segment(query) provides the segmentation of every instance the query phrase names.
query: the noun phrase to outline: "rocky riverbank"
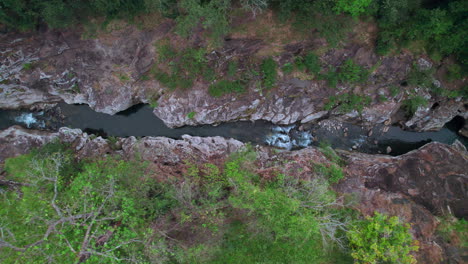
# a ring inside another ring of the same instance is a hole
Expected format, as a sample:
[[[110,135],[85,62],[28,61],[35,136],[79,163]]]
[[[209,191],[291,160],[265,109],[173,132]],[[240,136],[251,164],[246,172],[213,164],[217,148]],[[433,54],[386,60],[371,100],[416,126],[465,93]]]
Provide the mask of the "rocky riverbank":
[[[381,57],[375,54],[366,42],[359,42],[357,33],[350,34],[347,44],[336,48],[328,48],[322,39],[306,39],[281,45],[273,55],[273,59],[280,65],[291,62],[296,54],[302,54],[309,50],[323,50],[319,57],[322,64],[328,67],[336,67],[349,58],[370,71],[368,81],[359,85],[338,84],[337,89],[330,88],[327,82],[306,77],[286,75],[280,72],[276,88],[268,91],[259,89],[250,81],[247,93],[239,95],[225,95],[214,99],[208,92],[209,82],[197,79],[192,88],[185,91],[170,91],[155,79],[148,78],[149,71],[158,61],[159,54],[154,44],[164,38],[176,43],[182,41],[172,31],[174,24],[169,20],[164,20],[156,27],[149,29],[140,29],[133,25],[119,23],[89,39],[84,38],[86,32],[82,29],[66,30],[48,30],[31,33],[9,33],[0,35],[0,108],[11,109],[32,107],[41,108],[41,104],[55,103],[62,100],[70,104],[87,104],[99,112],[114,114],[141,102],[155,105],[154,113],[170,127],[179,127],[187,125],[216,124],[241,120],[266,120],[277,124],[308,123],[330,118],[372,125],[383,123],[388,124],[398,123],[409,129],[421,131],[437,130],[457,115],[467,119],[466,102],[460,97],[449,99],[445,97],[431,95],[425,87],[414,87],[414,91],[407,90],[407,77],[414,62],[422,68],[436,68],[436,73],[432,78],[435,85],[448,89],[463,85],[464,80],[454,84],[444,82],[441,77],[445,71],[444,64],[435,64],[425,57],[416,57],[405,51],[398,55]],[[265,40],[234,35],[226,39],[221,46],[206,55],[207,63],[214,66],[216,72],[223,72],[228,59],[237,58],[240,69],[249,65],[241,63],[261,56],[274,45]],[[345,93],[353,93],[370,98],[370,103],[364,107],[361,114],[354,110],[343,114],[337,109],[326,110],[325,105],[329,97]],[[408,96],[409,91],[427,99],[427,104],[418,108],[415,114],[409,119],[403,114],[402,103]],[[203,45],[193,40],[189,40],[189,45]],[[371,35],[373,29],[369,28],[365,34]],[[390,87],[399,91],[392,94]]]
[[[468,180],[466,169],[468,165],[468,151],[460,144],[448,145],[437,143],[431,143],[419,149],[397,157],[382,155],[370,155],[344,151],[339,153],[344,162],[345,178],[334,187],[352,207],[365,214],[370,214],[376,211],[398,216],[406,221],[411,222],[412,233],[419,242],[421,248],[417,256],[419,263],[441,263],[446,260],[458,262],[467,257],[464,251],[442,239],[436,231],[443,215],[452,214],[460,218],[468,218],[466,209]],[[150,168],[163,177],[181,176],[187,168],[187,162],[201,164],[207,162],[221,165],[230,154],[245,147],[243,143],[236,140],[217,137],[198,137],[184,136],[181,141],[162,137],[146,137],[139,139],[133,137],[108,140],[83,133],[78,129],[62,128],[56,133],[22,129],[15,126],[0,132],[0,163],[7,158],[26,153],[32,149],[55,139],[71,145],[79,158],[101,157],[105,155],[118,155],[127,160],[137,159],[149,162]],[[314,170],[314,163],[327,163],[331,161],[317,148],[311,147],[296,151],[287,151],[279,152],[267,147],[256,147],[258,173],[263,177],[274,177],[280,173],[292,174],[298,177],[305,177]]]

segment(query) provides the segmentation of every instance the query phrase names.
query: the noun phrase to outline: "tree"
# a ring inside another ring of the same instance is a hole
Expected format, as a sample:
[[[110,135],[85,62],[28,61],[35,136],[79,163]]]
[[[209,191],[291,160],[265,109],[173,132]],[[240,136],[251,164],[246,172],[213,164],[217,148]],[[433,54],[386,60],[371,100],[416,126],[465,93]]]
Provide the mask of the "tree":
[[[370,5],[373,0],[337,0],[336,3],[335,10],[337,13],[341,13],[345,12],[350,14],[354,17],[357,17],[366,11],[366,8]]]
[[[373,217],[368,216],[365,220],[359,221],[347,232],[352,253],[351,254],[357,263],[400,263],[405,264],[416,263],[416,261],[410,253],[418,250],[417,242],[413,240],[409,231],[410,225],[401,223],[398,217],[391,217],[375,212]]]
[[[6,263],[45,263],[49,262],[58,263],[80,263],[86,260],[92,263],[112,263],[124,260],[128,263],[136,262],[143,257],[138,254],[144,246],[147,234],[145,219],[155,217],[165,205],[150,198],[158,199],[158,191],[154,181],[146,181],[139,166],[110,158],[87,164],[80,168],[70,167],[73,162],[72,156],[65,152],[55,152],[40,156],[31,154],[8,160],[5,167],[14,179],[22,181],[23,185],[19,191],[8,191],[0,202],[0,258]],[[78,173],[76,169],[83,170]]]

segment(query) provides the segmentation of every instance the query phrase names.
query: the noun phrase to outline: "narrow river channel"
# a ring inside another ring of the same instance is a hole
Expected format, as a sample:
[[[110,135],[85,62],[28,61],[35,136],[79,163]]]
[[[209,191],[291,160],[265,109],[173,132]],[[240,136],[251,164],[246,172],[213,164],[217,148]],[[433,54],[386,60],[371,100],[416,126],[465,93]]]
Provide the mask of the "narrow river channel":
[[[224,123],[217,126],[208,125],[198,126],[189,126],[173,129],[169,128],[158,118],[154,115],[150,106],[146,105],[138,105],[115,115],[109,115],[96,112],[85,105],[70,105],[61,102],[57,107],[47,111],[31,112],[19,110],[0,110],[0,130],[13,125],[20,125],[28,128],[39,129],[56,130],[63,126],[74,128],[79,128],[88,133],[100,135],[104,137],[153,136],[163,136],[177,139],[186,134],[194,136],[221,136],[255,144],[270,145],[286,149],[295,149],[313,145],[317,145],[321,142],[328,142],[335,148],[354,150],[366,153],[388,153],[392,155],[399,155],[420,147],[425,144],[434,141],[451,144],[457,139],[468,147],[468,139],[457,134],[460,124],[455,120],[451,121],[443,128],[436,132],[415,132],[405,131],[396,126],[392,126],[384,133],[384,126],[375,126],[370,134],[368,129],[348,123],[344,123],[331,127],[314,125],[304,128],[297,125],[279,126],[263,121],[242,121],[230,123]]]

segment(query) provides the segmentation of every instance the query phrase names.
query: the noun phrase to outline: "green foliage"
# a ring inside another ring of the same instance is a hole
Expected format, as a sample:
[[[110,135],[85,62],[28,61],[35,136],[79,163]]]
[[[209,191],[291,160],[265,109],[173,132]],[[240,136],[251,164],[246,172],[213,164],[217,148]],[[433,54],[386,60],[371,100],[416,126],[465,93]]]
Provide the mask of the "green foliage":
[[[371,103],[371,97],[364,95],[360,95],[352,93],[345,93],[335,96],[331,96],[328,101],[325,105],[324,109],[328,111],[336,107],[340,113],[347,113],[353,110],[355,110],[361,113],[365,107]]]
[[[234,208],[247,210],[248,214],[255,217],[256,221],[235,226],[236,231],[230,232],[231,236],[226,240],[214,263],[236,263],[240,260],[246,263],[254,263],[260,261],[271,263],[302,263],[319,262],[327,260],[327,255],[323,248],[327,242],[327,233],[322,226],[325,222],[340,221],[336,219],[330,219],[333,209],[319,206],[321,205],[334,202],[334,194],[328,190],[328,183],[319,176],[308,181],[302,181],[286,175],[279,175],[271,182],[259,182],[258,178],[247,170],[243,169],[243,164],[249,159],[241,154],[239,156],[226,164],[225,172],[234,191],[229,197],[229,202]],[[260,230],[261,233],[252,237],[250,230]]]
[[[414,65],[412,69],[409,73],[407,77],[407,81],[409,85],[427,88],[429,88],[433,87],[433,75],[435,71],[433,68],[423,70],[418,68],[418,66]]]
[[[26,70],[27,71],[32,69],[33,67],[33,63],[27,63],[23,64],[23,70]]]
[[[214,80],[214,71],[207,63],[207,59],[205,58],[206,50],[202,48],[197,49],[193,48],[188,48],[181,51],[177,51],[168,44],[162,44],[164,45],[157,46],[159,54],[159,60],[167,65],[169,69],[165,69],[163,70],[156,66],[151,70],[156,79],[171,90],[174,90],[178,88],[187,89],[193,86],[193,83],[196,78],[203,77],[208,81]]]
[[[238,67],[238,63],[235,61],[229,61],[227,71],[227,75],[230,77],[234,77],[236,74]]]
[[[329,166],[321,164],[316,164],[315,166],[315,170],[322,174],[329,182],[331,184],[337,183],[342,179],[344,178],[344,173],[343,171],[338,165],[334,164],[330,164]]]
[[[338,68],[330,67],[326,73],[319,76],[321,79],[325,79],[330,87],[335,88],[338,83],[347,83],[352,84],[363,83],[367,81],[370,72],[363,67],[357,64],[351,59],[348,59],[341,64]]]
[[[408,116],[412,116],[416,112],[419,107],[423,107],[427,106],[428,102],[428,100],[422,96],[418,96],[412,96],[402,102],[402,105],[404,109],[405,109]]]
[[[314,52],[309,52],[303,57],[297,57],[295,61],[295,64],[298,69],[302,71],[306,70],[310,73],[316,75],[321,71],[321,67],[320,62],[318,56],[313,53]]]
[[[187,118],[192,119],[195,117],[196,112],[192,111],[187,114]]]
[[[294,65],[291,63],[287,63],[283,65],[282,69],[283,73],[288,74],[292,73],[294,69]]]
[[[142,164],[120,161],[110,158],[91,162],[77,163],[70,152],[62,144],[54,143],[32,153],[7,160],[5,166],[8,176],[23,183],[20,192],[8,191],[0,201],[0,226],[3,231],[0,239],[4,241],[0,255],[4,263],[44,263],[52,260],[57,263],[66,263],[84,258],[91,263],[114,263],[118,259],[138,257],[138,252],[142,250],[144,240],[147,235],[147,219],[152,219],[165,212],[173,205],[172,199],[168,198],[163,186],[145,176]]]
[[[234,93],[238,93],[239,94],[245,92],[245,86],[239,81],[234,81],[222,80],[210,85],[208,91],[211,96],[216,97],[220,97],[226,94]]]
[[[438,234],[448,243],[461,247],[468,247],[468,222],[464,219],[458,219],[452,216],[448,216],[440,219],[440,223],[437,229]]]
[[[5,263],[44,263],[51,259],[57,263],[79,262],[80,258],[90,263],[118,263],[130,260],[143,263],[237,263],[241,262],[292,263],[337,263],[349,260],[346,253],[340,250],[349,215],[336,201],[335,193],[330,189],[330,184],[339,181],[343,175],[337,164],[324,165],[322,170],[316,169],[311,179],[302,179],[279,173],[273,178],[265,179],[254,173],[256,152],[248,150],[233,154],[222,168],[210,163],[194,164],[187,161],[183,179],[173,178],[161,183],[147,175],[149,170],[144,163],[118,160],[110,157],[78,163],[64,145],[54,143],[29,154],[6,160],[5,167],[9,177],[27,184],[21,187],[21,195],[13,191],[2,192],[5,199],[0,200],[0,217],[1,239],[11,244],[1,244],[0,256]],[[24,252],[14,250],[10,247],[26,248]],[[40,241],[35,246],[27,247],[36,241]]]
[[[409,231],[410,225],[401,223],[397,216],[391,217],[375,212],[374,217],[368,217],[364,220],[356,222],[348,232],[347,234],[352,252],[351,254],[357,263],[416,263],[416,261],[410,253],[419,250]]]
[[[329,0],[311,1],[305,0],[271,0],[271,4],[275,9],[279,11],[279,18],[284,21],[291,19],[294,27],[298,30],[307,34],[309,34],[312,29],[315,29],[320,35],[320,36],[325,38],[330,46],[335,47],[342,39],[346,37],[346,33],[350,30],[352,25],[350,17],[346,16],[337,16],[335,11],[335,0]]]
[[[264,59],[260,67],[261,69],[263,80],[263,87],[264,87],[268,89],[272,88],[276,83],[277,73],[277,65],[273,58],[269,57],[269,58]]]
[[[342,166],[344,165],[344,162],[328,142],[322,141],[319,144],[319,150],[332,162]]]
[[[90,17],[103,16],[109,19],[118,18],[126,18],[130,19],[139,14],[149,11],[156,10],[153,8],[162,8],[162,6],[154,6],[153,1],[143,0],[119,0],[121,1],[107,0],[92,1],[84,0],[73,1],[61,0],[27,1],[26,0],[0,0],[0,22],[12,28],[23,30],[28,30],[32,29],[43,21],[53,28],[61,28],[70,26],[80,22],[86,22]],[[171,2],[167,0],[163,2]]]
[[[394,85],[393,85],[391,86],[390,87],[390,95],[393,97],[397,96],[400,92],[400,90],[398,86]]]
[[[458,64],[452,64],[447,67],[447,78],[449,81],[453,81],[462,79],[466,74],[465,72],[464,74],[462,67]]]
[[[258,13],[260,13],[268,7],[268,1],[264,0],[241,0],[241,4],[244,9],[249,10],[254,14],[254,16]]]
[[[230,0],[209,1],[191,0],[180,0],[179,6],[182,11],[183,15],[177,18],[177,32],[183,36],[188,36],[192,31],[196,27],[201,23],[202,27],[211,31],[211,35],[214,40],[219,42],[222,36],[228,32],[228,25],[229,25],[227,12],[231,5]]]
[[[371,4],[372,0],[337,0],[336,3],[335,9],[337,13],[340,13],[345,12],[350,14],[354,17],[357,17],[366,11],[366,8]]]
[[[165,43],[167,44],[157,45],[156,45],[159,62],[165,62],[168,60],[174,59],[177,55],[178,55],[176,50],[169,44]]]
[[[368,71],[361,66],[357,64],[351,59],[347,59],[339,68],[338,77],[338,81],[345,83],[361,83],[367,81],[369,73]]]
[[[436,54],[440,58],[454,54],[461,63],[466,64],[466,44],[467,24],[466,13],[468,9],[468,5],[462,0],[446,3],[440,2],[432,4],[430,8],[421,8],[421,1],[405,0],[398,0],[392,1],[386,0],[376,2],[377,16],[380,28],[377,44],[377,51],[381,54],[387,54],[392,47],[403,47],[412,42],[419,41],[426,49],[431,54]]]
[[[323,79],[327,81],[328,85],[329,86],[335,89],[339,81],[339,76],[336,68],[332,66],[329,66],[329,68],[327,72],[319,76],[321,80],[322,79]]]
[[[120,81],[124,82],[128,82],[130,79],[130,77],[125,74],[120,74],[119,77]]]

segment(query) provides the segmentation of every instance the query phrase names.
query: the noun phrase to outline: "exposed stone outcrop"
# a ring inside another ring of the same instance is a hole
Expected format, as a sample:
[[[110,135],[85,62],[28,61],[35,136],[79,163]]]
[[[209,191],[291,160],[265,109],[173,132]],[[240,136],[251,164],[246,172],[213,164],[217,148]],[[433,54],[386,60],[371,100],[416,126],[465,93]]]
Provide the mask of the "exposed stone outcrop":
[[[126,159],[132,159],[137,157],[143,160],[168,165],[175,165],[183,162],[187,160],[194,160],[207,161],[213,158],[224,158],[230,153],[237,151],[245,145],[241,142],[233,139],[227,139],[220,137],[194,137],[187,135],[182,136],[182,140],[178,140],[162,137],[145,137],[139,140],[134,137],[124,138],[120,138],[115,142],[104,139],[100,137],[91,136],[83,132],[79,129],[61,128],[59,131],[54,133],[25,129],[18,126],[14,126],[0,132],[0,164],[7,158],[27,153],[34,148],[39,147],[56,139],[61,142],[70,144],[75,151],[78,157],[85,158],[100,157],[107,154],[117,154]]]
[[[462,144],[456,143],[452,146],[438,143],[430,143],[419,149],[397,157],[391,157],[384,155],[370,155],[358,153],[342,152],[347,164],[345,168],[346,178],[337,185],[336,189],[341,193],[351,195],[357,194],[358,203],[356,203],[357,208],[365,214],[371,214],[375,211],[385,212],[391,215],[396,215],[405,220],[412,223],[412,232],[420,242],[421,249],[418,255],[419,263],[441,263],[448,260],[448,253],[441,246],[435,232],[438,222],[434,215],[453,214],[460,218],[468,218],[468,212],[466,206],[468,202],[468,174],[466,170],[468,166],[468,153]],[[451,256],[452,260],[457,259],[461,256]]]
[[[161,88],[156,81],[139,81],[140,77],[151,67],[155,56],[155,50],[153,42],[163,37],[172,27],[173,23],[169,21],[150,31],[139,30],[134,26],[123,24],[108,34],[100,35],[99,39],[83,39],[81,35],[85,32],[78,30],[58,31],[54,30],[38,33],[4,34],[0,36],[0,108],[12,108],[27,107],[36,103],[64,101],[71,104],[78,103],[87,104],[97,111],[112,114],[126,109],[139,102],[148,102],[147,95],[156,96],[161,93]]]
[[[390,95],[389,86],[399,86],[405,79],[414,59],[411,54],[405,53],[394,56],[380,57],[365,43],[357,44],[352,42],[341,48],[329,49],[319,57],[323,65],[336,67],[349,58],[372,71],[366,84],[360,85],[341,84],[335,89],[330,88],[326,82],[302,76],[302,80],[293,76],[284,76],[279,72],[277,87],[269,91],[258,89],[261,79],[258,75],[250,82],[249,92],[242,95],[227,95],[215,99],[207,93],[209,83],[197,79],[192,89],[168,93],[154,78],[143,78],[155,62],[157,51],[153,44],[167,35],[177,39],[171,32],[174,23],[168,20],[151,30],[141,30],[132,25],[122,23],[115,25],[110,32],[99,33],[95,39],[83,39],[84,30],[50,30],[38,33],[12,33],[0,35],[0,108],[12,108],[27,107],[39,103],[51,103],[63,100],[68,103],[82,103],[90,105],[96,111],[112,114],[124,110],[137,103],[159,103],[153,112],[170,127],[189,125],[214,124],[242,120],[266,120],[278,124],[285,124],[313,122],[328,116],[345,120],[372,124],[400,121],[401,115],[397,115],[405,97],[403,92],[395,96]],[[461,99],[450,99],[432,98],[422,86],[417,93],[428,98],[429,105],[419,109],[412,119],[405,123],[405,127],[417,130],[437,130],[456,115],[467,117],[467,112]],[[227,61],[235,57],[239,62],[239,67],[251,68],[253,58],[260,55],[256,53],[269,46],[262,39],[230,38],[225,41],[222,47],[207,55],[208,63],[221,72],[226,68]],[[340,93],[353,93],[370,96],[371,104],[364,109],[361,115],[356,111],[343,114],[336,109],[329,111],[323,109],[329,97]],[[324,49],[324,41],[311,40],[283,45],[281,54],[273,57],[281,65],[293,61],[295,55],[304,53],[311,49]],[[431,62],[420,58],[418,63],[424,67],[434,67]],[[382,97],[388,100],[382,103]]]

